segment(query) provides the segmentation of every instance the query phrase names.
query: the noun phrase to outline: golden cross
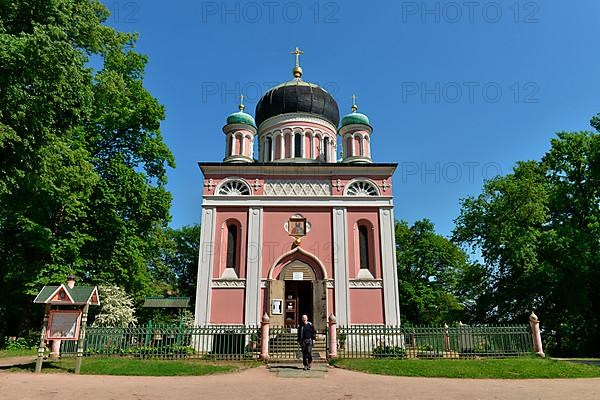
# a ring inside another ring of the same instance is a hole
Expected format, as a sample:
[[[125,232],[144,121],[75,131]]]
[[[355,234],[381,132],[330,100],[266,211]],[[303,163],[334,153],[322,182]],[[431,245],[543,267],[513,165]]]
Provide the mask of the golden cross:
[[[302,52],[297,46],[294,51],[293,51],[289,53],[295,55],[296,67],[299,67],[299,56],[302,54],[304,54],[303,50]]]
[[[356,104],[356,100],[357,96],[353,94],[352,97],[352,111],[355,112],[356,112],[358,108]]]
[[[245,107],[243,103],[244,95],[242,94],[240,94],[240,101],[239,110],[242,111],[246,108]]]

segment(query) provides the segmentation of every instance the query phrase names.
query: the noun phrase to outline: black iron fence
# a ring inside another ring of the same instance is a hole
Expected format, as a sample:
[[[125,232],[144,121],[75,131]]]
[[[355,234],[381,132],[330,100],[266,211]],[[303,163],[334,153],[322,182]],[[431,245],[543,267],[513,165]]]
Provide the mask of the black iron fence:
[[[533,353],[530,327],[526,325],[496,326],[456,326],[452,327],[351,325],[337,327],[336,350],[338,358],[452,358],[511,357]],[[121,328],[105,328],[87,327],[84,347],[84,356],[126,356],[140,358],[157,358],[166,359],[187,358],[240,360],[245,359],[258,359],[261,352],[261,328],[254,326],[244,326],[216,325],[192,327],[150,325],[141,327]],[[268,338],[268,358],[291,360],[301,357],[295,328],[270,326]],[[62,341],[61,352],[64,356],[76,354],[77,341]],[[316,346],[322,358],[331,353],[329,335],[325,341],[327,347],[321,350]]]
[[[512,357],[525,355],[533,352],[530,327],[526,325],[486,326],[471,326],[465,325],[450,327],[412,326],[378,326],[354,325],[346,327],[337,327],[337,357],[342,358],[466,358],[493,357]]]
[[[87,328],[84,346],[84,355],[89,356],[99,355],[106,356],[128,356],[142,358],[164,358],[241,359],[257,359],[260,352],[260,328],[253,326],[203,326],[189,327],[152,325],[143,327],[119,328]],[[76,353],[77,345],[76,341],[61,343],[61,354],[66,355]]]

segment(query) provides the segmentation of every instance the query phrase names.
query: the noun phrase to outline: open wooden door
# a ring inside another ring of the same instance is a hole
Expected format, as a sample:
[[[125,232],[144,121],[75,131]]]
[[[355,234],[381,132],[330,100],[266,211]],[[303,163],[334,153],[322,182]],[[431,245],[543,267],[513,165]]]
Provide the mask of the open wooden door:
[[[284,281],[280,280],[267,280],[269,291],[268,306],[270,321],[271,326],[276,327],[284,327],[284,321],[283,308],[285,303],[284,294]],[[273,314],[273,300],[281,300],[281,314]]]
[[[313,323],[319,334],[324,334],[327,328],[327,280],[315,280],[313,283],[313,313],[314,317]]]

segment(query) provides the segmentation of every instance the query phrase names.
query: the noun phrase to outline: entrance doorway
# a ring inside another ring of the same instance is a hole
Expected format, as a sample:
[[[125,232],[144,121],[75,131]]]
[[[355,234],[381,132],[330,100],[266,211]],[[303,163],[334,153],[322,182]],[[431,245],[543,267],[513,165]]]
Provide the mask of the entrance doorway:
[[[302,315],[307,315],[310,321],[314,321],[313,314],[313,285],[311,281],[285,281],[285,324],[286,327],[295,327],[299,325]]]

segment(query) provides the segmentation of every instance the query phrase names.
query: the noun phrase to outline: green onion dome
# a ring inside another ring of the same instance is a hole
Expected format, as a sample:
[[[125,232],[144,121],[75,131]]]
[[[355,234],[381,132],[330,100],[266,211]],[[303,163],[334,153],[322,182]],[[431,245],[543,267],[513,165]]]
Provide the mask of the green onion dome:
[[[254,118],[250,115],[246,113],[243,111],[239,111],[229,115],[227,118],[227,124],[244,124],[252,126],[256,128],[256,124]]]
[[[353,112],[343,117],[341,122],[341,126],[344,126],[354,124],[359,124],[368,125],[370,126],[369,118],[364,114],[356,112]]]

